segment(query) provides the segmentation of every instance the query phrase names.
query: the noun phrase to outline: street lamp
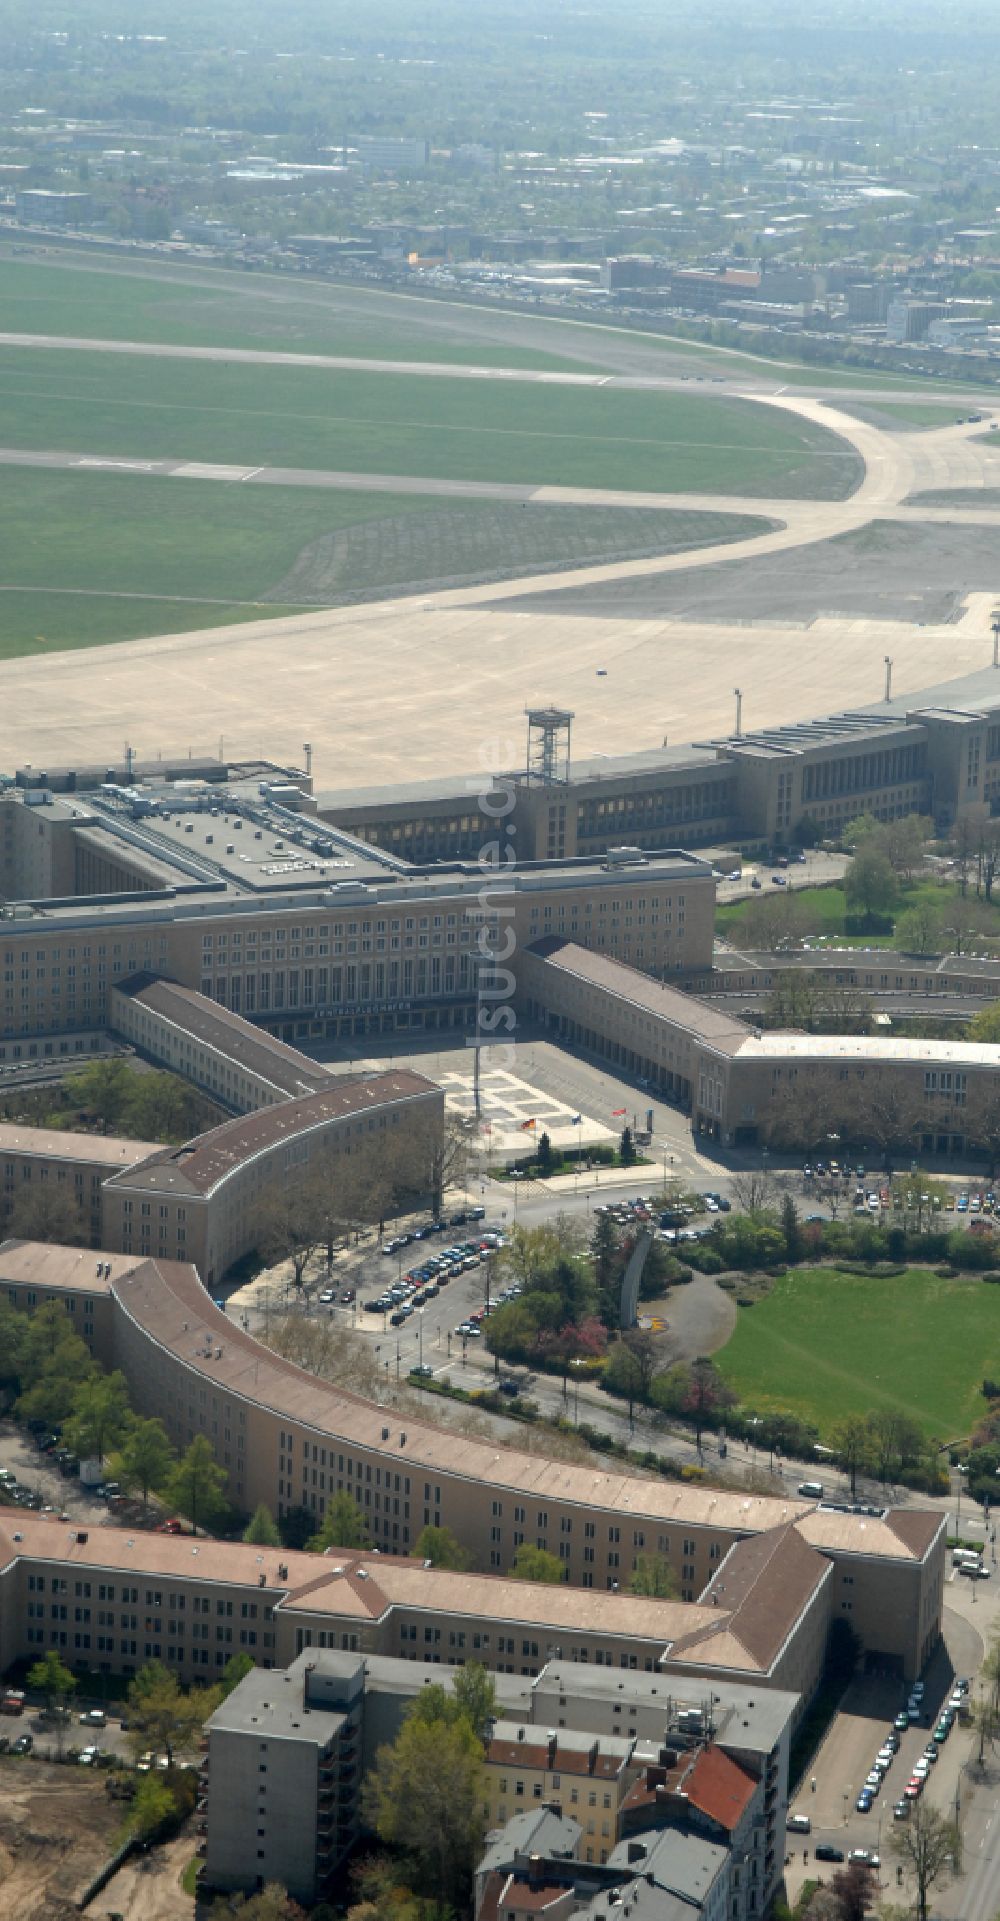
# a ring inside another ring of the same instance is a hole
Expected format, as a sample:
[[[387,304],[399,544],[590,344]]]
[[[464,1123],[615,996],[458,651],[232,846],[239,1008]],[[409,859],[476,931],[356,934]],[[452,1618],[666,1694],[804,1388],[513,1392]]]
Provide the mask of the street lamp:
[[[574,1372],[575,1391],[574,1396],[574,1424],[579,1426],[579,1397],[580,1371],[585,1364],[580,1357],[574,1357],[570,1364]]]
[[[418,1334],[419,1356],[419,1367],[422,1375],[423,1365],[423,1317],[426,1309],[422,1307],[418,1311]]]

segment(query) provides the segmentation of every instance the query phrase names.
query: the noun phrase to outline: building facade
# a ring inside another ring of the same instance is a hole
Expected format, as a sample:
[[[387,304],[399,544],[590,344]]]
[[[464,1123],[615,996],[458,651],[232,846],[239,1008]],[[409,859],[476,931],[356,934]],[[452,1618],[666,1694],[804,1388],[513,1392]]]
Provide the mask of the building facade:
[[[429,1619],[427,1571],[406,1560],[354,1578],[341,1566],[324,1586],[285,1598],[280,1615],[289,1657],[310,1646],[340,1646],[343,1633],[371,1636],[373,1615],[382,1624],[378,1651],[454,1664],[479,1657],[501,1672],[537,1672],[554,1647],[588,1668],[663,1665],[684,1677],[754,1678],[762,1686],[811,1694],[820,1672],[829,1620],[847,1602],[869,1657],[909,1678],[918,1673],[939,1637],[944,1575],[944,1518],[928,1510],[863,1511],[615,1474],[549,1461],[467,1437],[458,1456],[448,1432],[373,1404],[274,1355],[216,1309],[192,1266],[136,1256],[133,1265],[107,1258],[103,1286],[86,1288],[112,1364],[123,1369],[138,1412],[160,1418],[179,1450],[204,1435],[226,1473],[230,1500],[247,1512],[262,1502],[277,1515],[302,1506],[320,1525],[330,1499],[347,1491],[361,1508],[374,1547],[384,1556],[408,1556],[424,1525],[451,1527],[483,1574],[437,1577]],[[92,1258],[72,1249],[35,1252],[16,1243],[0,1248],[0,1278],[17,1308],[82,1293]],[[559,1555],[568,1585],[555,1589],[517,1583],[502,1602],[497,1585],[525,1541]],[[681,1600],[648,1603],[624,1592],[642,1554],[661,1555],[676,1572]],[[119,1538],[111,1532],[96,1548],[105,1555]],[[852,1579],[841,1595],[838,1571],[845,1567]]]

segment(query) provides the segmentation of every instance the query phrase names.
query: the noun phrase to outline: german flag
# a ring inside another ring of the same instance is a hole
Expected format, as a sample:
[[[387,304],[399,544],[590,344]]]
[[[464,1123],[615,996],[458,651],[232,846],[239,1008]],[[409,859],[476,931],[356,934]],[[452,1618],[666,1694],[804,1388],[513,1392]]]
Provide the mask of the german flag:
[[[536,1118],[532,1117],[521,1124],[521,1131],[530,1131],[535,1129],[537,1124]]]

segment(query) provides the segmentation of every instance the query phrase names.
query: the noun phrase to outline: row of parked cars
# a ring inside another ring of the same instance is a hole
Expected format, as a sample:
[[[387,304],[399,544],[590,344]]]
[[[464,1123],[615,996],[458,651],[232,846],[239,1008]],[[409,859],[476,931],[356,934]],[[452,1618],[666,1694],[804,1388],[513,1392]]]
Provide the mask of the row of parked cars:
[[[467,1317],[454,1330],[455,1334],[464,1341],[470,1338],[480,1338],[482,1334],[482,1324],[495,1310],[520,1297],[523,1291],[521,1284],[511,1284],[497,1294],[494,1300],[471,1311]],[[500,1381],[500,1387],[503,1392],[511,1392],[511,1388]],[[516,1384],[513,1391],[517,1392]]]
[[[939,1717],[930,1740],[914,1764],[906,1784],[893,1806],[894,1820],[908,1820],[913,1802],[919,1799],[968,1692],[968,1682],[959,1681]],[[912,1723],[921,1721],[924,1711],[924,1685],[918,1681],[914,1685],[905,1709],[901,1710],[878,1753],[856,1804],[859,1812],[869,1812],[899,1749],[901,1736]]]
[[[477,1223],[485,1219],[486,1207],[477,1204],[466,1209],[457,1211],[449,1217],[435,1220],[423,1226],[388,1239],[382,1244],[382,1255],[390,1256],[415,1243],[421,1242],[448,1232],[453,1228]]]
[[[503,1235],[498,1230],[490,1230],[478,1240],[455,1244],[408,1273],[380,1294],[364,1303],[366,1312],[389,1313],[391,1326],[401,1326],[419,1308],[438,1295],[441,1287],[464,1272],[474,1270],[505,1244]]]

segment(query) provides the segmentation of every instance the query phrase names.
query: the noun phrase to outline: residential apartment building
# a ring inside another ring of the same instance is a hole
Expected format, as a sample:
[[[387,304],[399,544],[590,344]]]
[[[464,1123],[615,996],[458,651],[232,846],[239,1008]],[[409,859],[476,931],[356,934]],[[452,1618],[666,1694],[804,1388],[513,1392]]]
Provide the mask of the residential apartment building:
[[[539,1724],[538,1701],[565,1685],[549,1664],[533,1684],[493,1673],[497,1714],[484,1739],[486,1849],[476,1875],[476,1915],[546,1914],[558,1921],[636,1878],[638,1858],[668,1826],[675,1842],[672,1876],[694,1887],[699,1843],[716,1848],[707,1895],[720,1872],[729,1876],[728,1916],[758,1916],[781,1880],[784,1832],[769,1823],[764,1804],[787,1804],[787,1742],[797,1702],[795,1696],[772,1694],[763,1717],[748,1693],[727,1689],[718,1699],[718,1723],[651,1674],[633,1674],[621,1682],[658,1735],[656,1741],[598,1730],[604,1707],[603,1677],[577,1671],[574,1698],[578,1727],[568,1734]],[[431,1680],[450,1688],[450,1675],[426,1664],[411,1666],[383,1657],[312,1649],[301,1654],[287,1669],[248,1675],[211,1718],[202,1786],[208,1800],[204,1891],[226,1892],[278,1879],[300,1900],[317,1900],[361,1826],[358,1787],[384,1742],[393,1740],[409,1707]],[[767,1750],[734,1754],[728,1723],[739,1722],[745,1744],[765,1737]],[[623,1841],[629,1844],[625,1868],[619,1861]]]
[[[208,1724],[208,1756],[201,1769],[208,1803],[207,1842],[203,1879],[216,1892],[281,1884],[295,1900],[313,1905],[321,1896],[359,1836],[365,1663],[356,1659],[320,1662],[304,1658],[283,1673],[258,1670],[246,1676],[212,1716]]]
[[[508,1820],[540,1803],[557,1803],[580,1825],[582,1858],[589,1862],[606,1861],[617,1839],[621,1809],[630,1783],[629,1765],[634,1745],[632,1739],[578,1730],[542,1730],[527,1723],[497,1720],[485,1748],[484,1782],[489,1828],[502,1828]]]

